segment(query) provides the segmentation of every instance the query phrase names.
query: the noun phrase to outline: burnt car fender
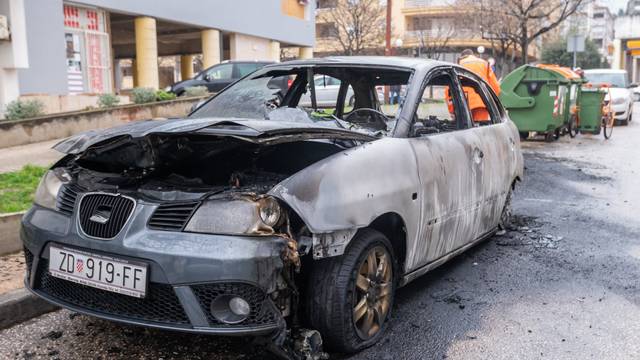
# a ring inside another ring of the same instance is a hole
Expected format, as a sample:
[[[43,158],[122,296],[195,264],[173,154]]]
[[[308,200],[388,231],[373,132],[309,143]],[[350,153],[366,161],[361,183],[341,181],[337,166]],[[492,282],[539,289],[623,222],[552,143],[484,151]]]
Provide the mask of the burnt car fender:
[[[406,227],[407,241],[413,241],[419,225],[420,211],[420,199],[417,195],[421,188],[414,151],[406,139],[394,138],[385,138],[343,151],[322,160],[298,172],[277,185],[270,191],[270,195],[279,198],[301,217],[313,235],[313,254],[315,259],[341,255],[357,230],[368,226],[378,217],[387,213],[395,213],[401,217]]]

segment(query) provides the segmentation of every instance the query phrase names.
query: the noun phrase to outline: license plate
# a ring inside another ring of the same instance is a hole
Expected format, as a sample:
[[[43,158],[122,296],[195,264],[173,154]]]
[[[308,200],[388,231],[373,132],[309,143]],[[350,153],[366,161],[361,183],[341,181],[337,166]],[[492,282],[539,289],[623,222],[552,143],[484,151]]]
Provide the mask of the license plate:
[[[147,283],[147,264],[108,257],[77,250],[72,250],[65,248],[50,247],[49,271],[52,276],[69,281],[133,297],[141,298],[145,296]]]

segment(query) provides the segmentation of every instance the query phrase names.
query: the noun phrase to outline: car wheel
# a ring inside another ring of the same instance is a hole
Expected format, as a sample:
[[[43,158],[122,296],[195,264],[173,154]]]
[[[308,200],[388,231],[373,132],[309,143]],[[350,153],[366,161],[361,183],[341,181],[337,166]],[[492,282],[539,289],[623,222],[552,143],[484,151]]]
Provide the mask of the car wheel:
[[[311,274],[307,293],[306,310],[311,327],[318,330],[322,335],[324,344],[329,350],[348,353],[355,352],[375,344],[383,335],[389,321],[394,300],[397,268],[392,247],[388,239],[380,232],[370,229],[363,229],[358,232],[343,255],[320,260],[315,263]]]

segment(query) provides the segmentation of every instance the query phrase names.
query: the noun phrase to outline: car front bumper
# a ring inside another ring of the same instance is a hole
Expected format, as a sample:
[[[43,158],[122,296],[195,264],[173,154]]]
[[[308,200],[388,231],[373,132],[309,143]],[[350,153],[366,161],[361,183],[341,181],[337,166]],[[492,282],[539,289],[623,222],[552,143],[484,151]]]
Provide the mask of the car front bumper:
[[[274,290],[283,265],[280,254],[284,244],[280,237],[227,236],[150,230],[145,221],[153,210],[153,206],[137,206],[134,215],[118,237],[111,240],[94,239],[84,236],[77,228],[75,218],[36,205],[23,216],[21,231],[28,271],[25,279],[26,287],[35,294],[52,303],[78,312],[118,322],[172,330],[223,335],[267,335],[281,328],[284,320],[281,312],[269,295]],[[74,283],[51,276],[48,270],[49,250],[52,244],[126,260],[133,260],[148,264],[149,279],[146,296],[140,299]],[[212,300],[221,295],[232,295],[244,298],[251,305],[251,312],[247,319],[238,324],[225,324],[216,319],[209,310]]]
[[[631,107],[629,103],[623,103],[621,104],[616,104],[612,105],[612,111],[614,112],[614,116],[615,120],[627,120],[629,116],[630,110],[631,112]]]

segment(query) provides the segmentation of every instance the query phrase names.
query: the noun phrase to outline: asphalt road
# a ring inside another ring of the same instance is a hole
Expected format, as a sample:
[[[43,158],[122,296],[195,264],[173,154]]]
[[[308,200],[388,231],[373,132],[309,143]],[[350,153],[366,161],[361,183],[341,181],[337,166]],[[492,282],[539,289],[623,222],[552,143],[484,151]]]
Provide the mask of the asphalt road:
[[[399,291],[390,329],[380,344],[351,357],[332,354],[333,359],[637,359],[640,355],[640,252],[640,190],[640,123],[634,122],[629,127],[615,127],[612,140],[604,141],[602,137],[582,136],[572,141],[566,137],[553,144],[530,142],[525,143],[526,177],[515,192],[514,205],[515,230],[493,238]],[[112,359],[116,358],[175,359],[262,359],[266,357],[261,348],[251,347],[246,339],[194,336],[119,325],[59,310],[0,332],[0,358]]]

